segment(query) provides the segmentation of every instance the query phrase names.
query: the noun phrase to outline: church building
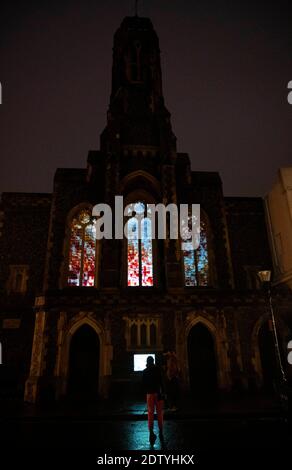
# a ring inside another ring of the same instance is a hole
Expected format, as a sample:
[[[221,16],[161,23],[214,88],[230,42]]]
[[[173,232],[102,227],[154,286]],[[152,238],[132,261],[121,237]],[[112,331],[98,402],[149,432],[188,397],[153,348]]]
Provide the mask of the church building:
[[[260,390],[271,385],[273,378],[273,345],[269,324],[270,312],[265,293],[261,287],[257,273],[271,268],[272,263],[263,200],[257,197],[224,197],[221,180],[218,172],[203,172],[191,167],[189,154],[177,152],[177,140],[172,129],[170,113],[164,103],[159,41],[150,19],[135,16],[124,19],[114,36],[111,92],[105,130],[101,132],[99,150],[90,150],[85,168],[57,169],[52,194],[34,193],[3,193],[0,208],[0,339],[2,347],[2,386],[31,404],[45,397],[60,400],[74,395],[110,398],[138,389],[146,355],[154,353],[157,364],[163,364],[165,351],[175,351],[181,371],[180,383],[183,393],[192,394]],[[145,213],[148,204],[200,204],[201,227],[199,248],[183,245],[179,239],[152,239],[146,234],[139,239],[96,239],[92,209],[96,204],[105,203],[114,209],[115,196],[123,196],[124,205],[133,203],[138,211]],[[281,349],[285,352],[292,330],[290,289],[274,292],[274,301]]]

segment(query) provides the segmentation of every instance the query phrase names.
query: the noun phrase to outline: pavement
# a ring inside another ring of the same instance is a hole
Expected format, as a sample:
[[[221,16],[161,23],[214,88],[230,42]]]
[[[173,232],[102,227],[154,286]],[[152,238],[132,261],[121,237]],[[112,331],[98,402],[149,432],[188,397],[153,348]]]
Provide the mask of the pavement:
[[[196,400],[185,396],[176,412],[165,409],[164,442],[157,439],[153,447],[149,446],[146,407],[143,401],[127,400],[112,402],[105,401],[96,403],[84,402],[82,406],[69,402],[56,405],[37,407],[21,404],[17,407],[11,403],[2,408],[1,419],[0,466],[5,454],[9,458],[9,468],[17,459],[17,463],[31,462],[31,455],[35,456],[35,462],[41,462],[45,459],[53,469],[57,455],[59,462],[61,457],[66,465],[79,463],[81,468],[89,468],[96,463],[96,458],[111,455],[138,455],[138,460],[144,455],[191,454],[195,456],[197,461],[203,463],[221,464],[245,462],[275,462],[278,466],[284,464],[292,446],[292,428],[279,406],[272,397],[254,396],[236,396],[214,400]],[[157,422],[155,428],[157,432]]]

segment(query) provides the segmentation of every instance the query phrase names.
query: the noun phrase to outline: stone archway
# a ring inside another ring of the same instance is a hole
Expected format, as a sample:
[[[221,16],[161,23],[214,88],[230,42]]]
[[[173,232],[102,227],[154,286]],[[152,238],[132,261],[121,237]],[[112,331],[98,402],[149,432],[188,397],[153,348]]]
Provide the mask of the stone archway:
[[[95,319],[92,315],[81,312],[76,316],[67,324],[66,319],[66,313],[62,312],[59,322],[59,338],[58,340],[59,344],[55,370],[55,374],[58,379],[58,383],[57,398],[66,396],[69,390],[70,368],[70,357],[71,343],[75,335],[81,327],[86,326],[92,329],[94,334],[96,335],[99,346],[99,355],[97,367],[98,371],[97,384],[97,395],[103,397],[107,397],[111,373],[112,347],[109,341],[109,338],[104,329],[102,324]]]
[[[271,319],[269,314],[264,314],[258,319],[253,328],[251,342],[252,365],[256,374],[256,384],[257,388],[265,388],[268,392],[272,390],[276,374],[277,374],[278,360],[275,349],[275,342],[272,328]],[[287,327],[282,320],[278,317],[276,326],[277,330],[280,351],[283,365],[285,364],[284,349],[285,338],[288,337],[289,331]]]
[[[189,365],[188,342],[189,335],[193,327],[199,324],[206,328],[213,341],[213,346],[216,368],[217,385],[218,389],[228,391],[231,385],[230,370],[230,364],[228,356],[226,334],[224,325],[221,325],[219,318],[214,318],[215,322],[210,318],[206,316],[190,313],[187,318],[185,325],[181,325],[182,329],[177,331],[182,331],[184,336],[184,341],[177,341],[177,349],[179,356],[179,360],[182,366],[182,375],[183,381],[187,390],[190,390],[190,376]]]
[[[188,354],[189,376],[190,388],[192,395],[199,396],[209,396],[215,393],[218,389],[217,366],[214,339],[209,329],[202,322],[197,322],[190,330],[188,336]]]
[[[72,337],[70,344],[69,360],[68,377],[67,396],[78,401],[85,400],[93,400],[97,399],[98,395],[99,369],[100,345],[99,337],[92,327],[85,323],[77,329]]]

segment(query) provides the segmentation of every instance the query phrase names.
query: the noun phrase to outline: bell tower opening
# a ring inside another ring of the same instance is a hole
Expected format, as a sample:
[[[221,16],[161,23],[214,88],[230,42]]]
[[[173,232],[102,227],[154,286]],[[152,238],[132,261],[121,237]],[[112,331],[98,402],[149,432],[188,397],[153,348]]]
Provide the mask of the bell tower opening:
[[[162,88],[162,80],[159,41],[158,37],[149,18],[134,16],[125,18],[114,35],[111,95],[107,119],[107,125],[101,137],[101,150],[106,151],[109,147],[117,152],[124,146],[142,146],[145,150],[145,146],[158,148],[162,142],[175,141],[175,137],[172,131],[169,112],[165,107]]]

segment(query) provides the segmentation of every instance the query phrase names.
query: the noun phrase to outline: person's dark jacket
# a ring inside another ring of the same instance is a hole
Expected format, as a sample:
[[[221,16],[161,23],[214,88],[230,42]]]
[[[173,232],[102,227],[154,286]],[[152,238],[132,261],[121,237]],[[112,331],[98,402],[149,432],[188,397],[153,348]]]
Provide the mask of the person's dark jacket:
[[[155,364],[148,366],[147,367],[143,372],[143,382],[144,390],[146,394],[161,393],[163,388],[161,371],[160,370]]]

